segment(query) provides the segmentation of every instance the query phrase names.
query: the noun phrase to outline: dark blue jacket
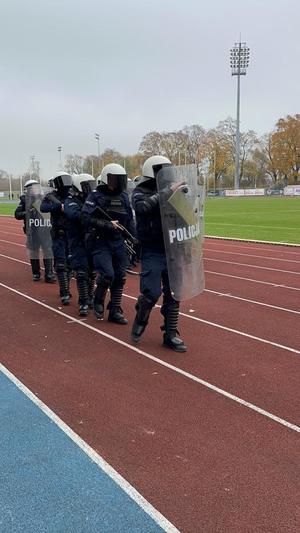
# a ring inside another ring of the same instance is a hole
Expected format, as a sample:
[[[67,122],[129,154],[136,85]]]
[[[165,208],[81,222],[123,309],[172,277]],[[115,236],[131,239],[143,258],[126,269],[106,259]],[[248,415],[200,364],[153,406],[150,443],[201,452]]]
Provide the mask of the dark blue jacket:
[[[23,230],[25,234],[26,232],[26,214],[25,199],[25,195],[21,195],[19,204],[15,211],[14,215],[17,220],[22,220],[24,221]]]
[[[70,190],[68,196],[65,201],[64,206],[64,213],[67,219],[67,228],[68,236],[70,243],[76,245],[84,245],[84,229],[81,220],[81,214],[82,210],[85,200],[82,196],[73,190]]]
[[[86,200],[82,210],[82,222],[87,232],[95,232],[101,241],[115,241],[123,239],[121,232],[114,228],[110,220],[118,220],[120,224],[124,226],[131,234],[135,235],[135,229],[132,210],[130,206],[128,195],[125,191],[120,194],[112,194],[105,185],[99,185],[96,190],[91,193]]]
[[[159,201],[159,195],[157,191],[155,179],[144,179],[138,183],[132,194],[132,203],[136,218],[137,236],[142,245],[143,249],[159,252],[163,252],[165,251],[163,234]]]
[[[62,207],[65,201],[67,194],[60,194],[55,190],[52,191],[46,195],[41,204],[41,212],[47,213],[51,213],[51,221],[52,227],[51,231],[52,239],[64,237],[65,239],[67,236],[67,220]]]

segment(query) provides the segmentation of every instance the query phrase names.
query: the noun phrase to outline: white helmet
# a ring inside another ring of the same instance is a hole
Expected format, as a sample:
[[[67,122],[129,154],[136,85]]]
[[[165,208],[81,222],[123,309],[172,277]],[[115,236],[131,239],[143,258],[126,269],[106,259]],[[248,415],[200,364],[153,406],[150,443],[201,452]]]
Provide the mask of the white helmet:
[[[91,191],[95,189],[96,185],[96,181],[94,177],[91,175],[86,173],[83,173],[79,174],[72,174],[72,184],[75,189],[79,192],[84,194],[87,196]]]
[[[24,185],[25,188],[31,185],[38,184],[40,183],[38,181],[33,179],[30,179],[26,181]]]
[[[70,174],[66,172],[60,171],[53,177],[53,182],[54,186],[56,189],[60,189],[66,187],[71,187],[72,183],[72,178]]]
[[[172,165],[171,161],[166,157],[158,155],[154,156],[152,156],[147,159],[143,165],[142,170],[142,175],[145,177],[151,178],[155,178],[158,170],[160,170],[161,167],[165,165],[169,166]],[[160,167],[156,169],[155,168],[155,167]]]
[[[104,166],[102,170],[101,174],[98,178],[98,184],[102,183],[107,185],[110,189],[121,192],[126,189],[127,183],[127,177],[126,170],[119,164],[112,163]]]

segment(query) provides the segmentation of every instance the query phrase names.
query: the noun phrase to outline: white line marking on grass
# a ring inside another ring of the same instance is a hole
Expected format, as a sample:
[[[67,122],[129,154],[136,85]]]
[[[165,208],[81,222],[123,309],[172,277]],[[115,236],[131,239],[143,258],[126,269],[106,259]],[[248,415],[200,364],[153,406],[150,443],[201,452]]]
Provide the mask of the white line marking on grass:
[[[209,389],[215,392],[268,418],[284,426],[297,432],[300,432],[300,427],[276,416],[271,413],[228,392],[200,378],[150,354],[122,340],[96,328],[73,317],[48,305],[0,282],[0,286],[24,298],[68,319],[72,319],[80,325],[106,338],[111,340],[132,351],[150,360],[175,372],[176,373],[204,386]],[[222,327],[221,329],[230,329],[228,328]],[[194,319],[196,317],[190,317]],[[244,335],[249,337],[249,335]]]
[[[279,261],[296,263],[300,264],[300,260],[288,259],[279,258],[267,256],[263,256],[251,254],[246,254],[237,252],[218,250],[210,248],[209,247],[209,252],[222,253],[222,254],[239,255],[245,257],[250,257],[275,261]]]
[[[300,247],[300,244],[290,243],[285,242],[267,241],[263,240],[245,239],[233,237],[217,236],[209,235],[205,235],[205,239],[212,239],[230,241],[235,242],[247,242],[251,243],[262,244],[279,245],[289,247]],[[292,253],[294,252],[290,252],[288,253]]]
[[[269,267],[265,267],[251,264],[247,264],[236,262],[222,260],[204,257],[204,260],[209,261],[211,261],[223,263],[234,265],[249,267],[259,269],[271,271],[276,272],[292,274],[296,275],[300,275],[300,272],[285,270],[280,269],[276,269]]]
[[[106,474],[149,516],[167,533],[180,533],[178,529],[171,523],[158,511],[125,479],[73,430],[53,411],[44,403],[14,375],[5,367],[0,362],[0,371],[24,394],[51,420],[57,425],[59,429],[65,433],[65,434]]]

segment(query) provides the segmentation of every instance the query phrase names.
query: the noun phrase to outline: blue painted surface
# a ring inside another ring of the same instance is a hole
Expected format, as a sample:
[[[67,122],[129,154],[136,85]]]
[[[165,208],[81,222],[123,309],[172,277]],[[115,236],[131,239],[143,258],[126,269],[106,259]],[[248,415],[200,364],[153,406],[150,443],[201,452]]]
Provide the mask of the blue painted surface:
[[[53,422],[4,375],[0,372],[0,527],[1,533],[78,533],[159,532],[164,531],[134,502]]]

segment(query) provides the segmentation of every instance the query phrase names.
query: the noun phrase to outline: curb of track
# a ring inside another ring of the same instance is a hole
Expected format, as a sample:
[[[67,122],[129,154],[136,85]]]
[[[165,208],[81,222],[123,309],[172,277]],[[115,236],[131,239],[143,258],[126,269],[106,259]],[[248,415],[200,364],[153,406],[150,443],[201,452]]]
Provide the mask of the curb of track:
[[[291,243],[279,242],[261,240],[257,240],[228,237],[219,236],[205,235],[205,239],[209,239],[222,240],[237,242],[245,242],[261,244],[266,244],[277,245],[295,247],[300,247],[300,244]]]

